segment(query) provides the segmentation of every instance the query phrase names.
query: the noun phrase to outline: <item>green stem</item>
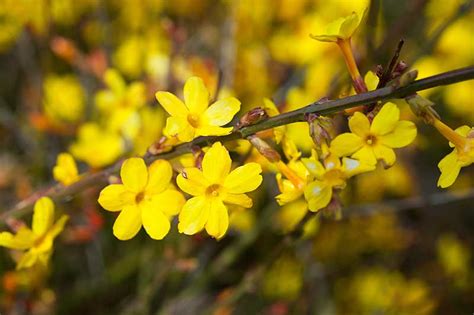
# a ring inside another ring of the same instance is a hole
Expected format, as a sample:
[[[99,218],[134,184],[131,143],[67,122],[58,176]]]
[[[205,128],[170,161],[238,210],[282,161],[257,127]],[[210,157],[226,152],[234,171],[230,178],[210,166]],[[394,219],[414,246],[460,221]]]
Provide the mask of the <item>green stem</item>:
[[[388,86],[380,89],[335,100],[315,102],[296,110],[271,117],[258,123],[234,131],[230,134],[225,136],[219,136],[199,137],[190,142],[177,145],[169,152],[153,155],[148,153],[143,157],[148,164],[158,159],[170,159],[192,151],[196,146],[203,147],[218,141],[223,142],[240,139],[244,139],[258,132],[276,127],[293,123],[306,121],[306,116],[311,113],[322,115],[334,114],[348,108],[383,100],[406,97],[420,91],[435,87],[474,79],[474,66],[465,67],[415,81],[405,87],[397,88]],[[97,173],[84,174],[79,181],[69,186],[55,185],[36,193],[22,201],[0,215],[0,225],[5,225],[5,221],[9,216],[18,217],[29,212],[37,199],[43,196],[48,196],[55,200],[65,199],[87,189],[92,186],[105,184],[109,176],[118,173],[123,161],[118,161],[113,165]]]

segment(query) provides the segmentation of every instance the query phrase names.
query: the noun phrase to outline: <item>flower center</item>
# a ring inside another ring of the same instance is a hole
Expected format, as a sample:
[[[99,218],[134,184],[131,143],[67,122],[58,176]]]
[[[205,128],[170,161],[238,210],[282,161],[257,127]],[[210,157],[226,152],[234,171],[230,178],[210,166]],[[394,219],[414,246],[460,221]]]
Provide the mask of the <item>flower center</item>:
[[[206,191],[206,195],[210,197],[215,197],[219,196],[219,192],[221,188],[221,186],[217,184],[210,185],[212,186],[207,187]]]
[[[188,122],[192,127],[197,128],[199,124],[199,117],[197,115],[193,114],[189,113],[191,114],[188,114],[187,119]]]
[[[376,136],[372,135],[368,135],[365,140],[367,144],[371,146],[376,144],[377,139]]]
[[[145,194],[144,192],[140,192],[136,195],[135,200],[136,204],[139,204],[142,200],[143,202],[144,196],[145,198]]]
[[[332,169],[330,170],[325,172],[324,175],[324,181],[329,185],[333,187],[335,186],[339,186],[344,185],[345,181],[344,180],[344,175],[342,171],[338,169]]]
[[[35,240],[34,243],[33,247],[40,247],[44,240],[45,240],[46,236],[47,233],[46,233],[42,235]]]

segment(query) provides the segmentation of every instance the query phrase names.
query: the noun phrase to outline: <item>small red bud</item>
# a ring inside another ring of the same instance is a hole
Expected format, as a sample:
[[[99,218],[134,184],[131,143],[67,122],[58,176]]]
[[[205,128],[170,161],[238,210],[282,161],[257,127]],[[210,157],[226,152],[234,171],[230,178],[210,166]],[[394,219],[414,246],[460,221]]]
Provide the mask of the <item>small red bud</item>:
[[[238,130],[239,129],[247,126],[252,125],[265,119],[269,117],[265,110],[261,107],[257,107],[244,114],[237,125]]]

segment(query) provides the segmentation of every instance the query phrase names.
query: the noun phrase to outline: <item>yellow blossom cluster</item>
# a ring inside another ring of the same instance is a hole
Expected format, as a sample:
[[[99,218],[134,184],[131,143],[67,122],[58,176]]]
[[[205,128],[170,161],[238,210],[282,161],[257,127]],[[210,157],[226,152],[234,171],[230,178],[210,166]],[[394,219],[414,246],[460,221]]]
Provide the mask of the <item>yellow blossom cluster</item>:
[[[264,172],[275,174],[274,197],[280,207],[276,216],[279,227],[286,233],[294,230],[307,217],[315,218],[318,212],[339,214],[351,179],[360,174],[394,166],[397,161],[395,150],[407,147],[414,142],[418,132],[412,116],[403,112],[404,104],[395,100],[374,102],[347,110],[343,115],[307,117],[290,126],[282,125],[257,132],[237,142],[229,142],[245,134],[238,129],[260,123],[258,119],[246,123],[246,111],[256,109],[251,104],[262,104],[259,119],[265,120],[309,104],[332,87],[329,74],[339,72],[337,48],[343,56],[352,86],[340,88],[341,94],[364,93],[377,87],[382,74],[369,71],[365,77],[361,76],[352,40],[367,14],[367,1],[357,1],[357,8],[331,22],[313,12],[295,21],[310,6],[302,0],[294,7],[290,1],[282,0],[270,12],[265,4],[259,2],[250,10],[248,5],[226,1],[221,5],[230,6],[238,31],[235,35],[240,47],[224,58],[236,59],[234,73],[217,76],[218,66],[203,57],[171,57],[187,33],[167,20],[158,25],[152,21],[164,11],[190,18],[197,12],[205,12],[207,6],[201,1],[185,6],[147,1],[140,7],[132,1],[112,5],[118,13],[114,23],[120,31],[112,40],[113,54],[84,52],[66,39],[52,51],[77,70],[77,74],[47,74],[43,79],[39,116],[31,115],[31,120],[48,132],[68,137],[68,148],[57,156],[52,172],[61,189],[72,189],[81,185],[83,177],[79,171],[87,166],[93,173],[102,170],[110,184],[101,190],[97,200],[104,210],[117,213],[112,232],[118,240],[131,240],[143,229],[153,239],[162,241],[172,230],[173,224],[181,234],[194,235],[203,231],[219,240],[228,233],[233,209],[249,209],[255,205],[253,192],[261,186]],[[4,232],[0,233],[0,245],[25,252],[18,259],[18,268],[32,267],[38,263],[46,265],[52,253],[53,241],[64,228],[68,216],[63,216],[54,224],[54,203],[45,196],[36,202],[31,229],[24,226],[12,226],[16,233]],[[462,168],[474,164],[474,128],[465,125],[453,130],[434,114],[429,121],[448,141],[453,150],[439,162],[440,177],[437,185],[445,189],[454,183]],[[48,26],[43,17],[25,13],[24,1],[19,5],[0,6],[0,13],[6,32],[0,36],[0,48],[12,45],[24,27],[30,26],[34,32],[42,33]],[[304,66],[305,75],[301,85],[286,89],[280,107],[267,98],[281,82],[272,78],[285,70],[270,72],[267,68],[269,56],[285,65]],[[64,26],[77,20],[97,4],[87,0],[78,8],[72,1],[52,1],[47,11],[54,23]],[[266,290],[273,285],[273,278],[286,266],[291,266],[294,282],[287,293],[283,287],[278,295],[293,295],[300,290],[300,267],[290,259],[278,264],[268,274]],[[82,30],[85,41],[94,48],[107,37],[107,31],[98,23],[87,23]],[[163,159],[156,153],[177,152],[180,147],[192,153],[172,160]],[[282,27],[271,33],[270,26],[274,21],[290,23],[296,33]],[[378,273],[375,278],[365,275],[377,288],[386,276]],[[88,95],[83,87],[94,79],[99,85]],[[436,49],[442,52],[452,49],[445,38]],[[39,0],[32,13],[44,11],[46,4]],[[244,226],[248,231],[255,220],[246,218]],[[120,177],[109,176],[120,166]],[[294,49],[287,43],[294,43],[307,49]],[[426,292],[415,284],[412,292]],[[254,42],[268,36],[266,44]],[[368,295],[357,297],[365,304]],[[405,167],[401,177],[408,182]],[[339,5],[328,5],[326,13]],[[393,275],[399,285],[406,282]],[[356,278],[354,287],[363,287]],[[312,40],[334,44],[325,46]]]

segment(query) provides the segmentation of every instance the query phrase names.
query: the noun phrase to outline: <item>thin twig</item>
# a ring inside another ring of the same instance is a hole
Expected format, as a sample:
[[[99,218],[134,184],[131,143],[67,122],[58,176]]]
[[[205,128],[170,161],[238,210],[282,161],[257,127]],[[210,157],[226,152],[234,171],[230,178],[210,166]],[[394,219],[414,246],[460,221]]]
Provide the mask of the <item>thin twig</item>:
[[[417,196],[395,200],[386,200],[382,202],[349,206],[343,208],[343,218],[361,217],[370,216],[376,213],[391,212],[398,212],[413,209],[430,208],[443,206],[462,201],[474,199],[474,189],[467,189],[469,190],[458,192],[444,191],[425,196]]]
[[[171,151],[155,155],[148,153],[143,157],[148,165],[158,159],[170,159],[192,151],[194,148],[208,146],[217,141],[224,142],[239,139],[244,139],[260,131],[297,122],[304,122],[307,114],[313,113],[321,115],[327,115],[336,113],[348,108],[383,100],[398,98],[403,98],[416,92],[438,86],[451,84],[474,79],[474,66],[465,67],[415,81],[405,87],[397,88],[391,86],[364,93],[330,101],[314,102],[302,108],[275,116],[249,126],[234,130],[230,135],[222,136],[198,137],[192,141],[175,146]],[[84,174],[81,180],[69,186],[56,185],[34,194],[30,197],[20,202],[0,215],[0,226],[10,216],[19,217],[29,212],[37,199],[43,196],[48,196],[55,200],[63,199],[78,193],[90,187],[106,183],[108,177],[119,171],[122,161],[119,161],[113,165],[97,173]]]
[[[402,48],[404,43],[404,39],[401,39],[398,44],[395,52],[392,58],[386,68],[383,74],[378,83],[377,88],[378,89],[379,89],[386,86],[388,82],[392,79],[392,74],[395,67],[397,63]]]

